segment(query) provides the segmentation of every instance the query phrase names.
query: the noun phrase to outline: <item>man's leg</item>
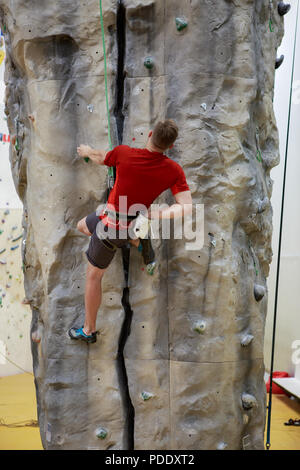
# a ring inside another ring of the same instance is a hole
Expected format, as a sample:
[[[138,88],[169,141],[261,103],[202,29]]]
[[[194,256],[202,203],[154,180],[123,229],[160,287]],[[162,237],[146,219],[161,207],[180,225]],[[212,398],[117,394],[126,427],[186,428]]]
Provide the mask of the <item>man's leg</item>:
[[[96,331],[96,320],[98,311],[101,303],[102,295],[102,288],[101,284],[104,273],[107,268],[103,269],[98,268],[94,266],[88,262],[86,275],[85,298],[85,320],[83,330],[86,335],[90,335]]]
[[[87,217],[86,217],[82,219],[77,223],[77,230],[78,230],[82,233],[88,236],[90,236],[92,235],[89,230],[87,226],[86,221]]]

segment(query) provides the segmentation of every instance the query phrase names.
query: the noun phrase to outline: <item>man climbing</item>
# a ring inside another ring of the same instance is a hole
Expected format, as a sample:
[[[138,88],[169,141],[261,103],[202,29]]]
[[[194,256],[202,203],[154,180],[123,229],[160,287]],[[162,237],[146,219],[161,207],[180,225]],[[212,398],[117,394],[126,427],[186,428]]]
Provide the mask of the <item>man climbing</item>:
[[[86,253],[88,261],[86,276],[85,299],[85,320],[82,328],[72,327],[68,332],[70,337],[76,340],[80,339],[88,343],[96,343],[96,319],[102,296],[101,281],[106,270],[113,258],[116,250],[130,242],[145,251],[147,247],[140,238],[129,237],[130,222],[137,217],[137,213],[130,213],[130,208],[136,208],[138,204],[147,209],[146,215],[148,219],[166,219],[181,217],[192,212],[192,197],[183,170],[179,164],[166,156],[163,152],[172,148],[178,135],[178,128],[174,120],[166,120],[157,123],[153,131],[149,132],[146,148],[133,148],[126,145],[120,145],[109,151],[95,150],[87,145],[80,145],[77,150],[80,157],[89,157],[94,163],[116,168],[116,181],[109,195],[106,208],[98,215],[94,212],[78,222],[77,227],[79,231],[91,237],[88,249]],[[151,204],[162,192],[170,188],[175,199],[175,204],[163,210],[151,210]],[[120,202],[126,196],[128,210],[122,212],[122,206]],[[153,252],[143,253],[144,261],[153,259]],[[113,239],[110,233],[112,228],[116,229]],[[126,233],[124,238],[124,229]]]

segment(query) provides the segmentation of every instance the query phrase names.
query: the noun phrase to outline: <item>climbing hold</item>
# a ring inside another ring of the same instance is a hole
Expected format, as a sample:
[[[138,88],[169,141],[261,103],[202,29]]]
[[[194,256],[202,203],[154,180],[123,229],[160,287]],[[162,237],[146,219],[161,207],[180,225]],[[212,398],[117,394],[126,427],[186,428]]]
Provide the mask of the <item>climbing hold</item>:
[[[283,16],[290,10],[291,6],[290,4],[286,4],[282,1],[280,1],[278,5],[278,12],[280,16]]]
[[[183,17],[176,17],[175,19],[176,27],[178,31],[182,31],[184,29],[188,26],[188,24],[187,20]]]
[[[281,65],[282,64],[284,59],[284,55],[283,54],[278,58],[276,59],[275,64],[275,69],[278,69]]]
[[[10,212],[9,209],[7,209],[4,211],[4,215],[9,215]]]
[[[17,229],[17,226],[13,226],[12,228],[12,232],[13,231]]]
[[[94,105],[92,104],[88,104],[87,106],[87,110],[91,113],[92,113],[94,109]]]
[[[154,66],[154,61],[152,57],[146,57],[144,61],[144,66],[149,69],[152,69]]]
[[[84,157],[84,161],[88,163],[90,159],[88,158],[90,157]]]
[[[258,204],[258,208],[257,212],[260,213],[264,212],[264,210],[268,207],[270,202],[268,197],[267,196],[262,200],[260,200]]]
[[[247,450],[247,448],[251,447],[251,439],[249,434],[245,436],[242,439],[242,446],[243,450]]]
[[[248,346],[252,341],[254,338],[254,336],[250,334],[247,334],[243,336],[241,340],[241,345],[244,347]]]
[[[22,234],[17,237],[11,240],[14,242],[15,242],[22,238],[23,236],[23,234]]]
[[[31,114],[29,114],[28,117],[33,123],[35,120],[34,116]]]
[[[25,297],[25,299],[24,297],[21,303],[25,305],[30,305],[31,301],[29,300]]]
[[[256,398],[252,395],[247,393],[243,393],[241,398],[242,402],[242,405],[245,410],[249,410],[258,406]]]
[[[19,142],[18,138],[16,138],[15,145],[15,150],[18,151],[20,150]]]
[[[16,250],[19,246],[20,245],[16,245],[10,248],[12,251]]]
[[[254,296],[257,302],[258,301],[259,301],[264,297],[266,290],[264,286],[257,284],[255,284],[254,287]]]
[[[107,430],[105,428],[99,427],[96,431],[96,437],[103,440],[104,439],[106,438],[108,433],[107,434]]]
[[[0,254],[4,253],[6,250],[6,248],[4,248],[0,250]]]
[[[36,343],[40,343],[41,339],[41,336],[39,331],[34,331],[33,333],[32,331],[31,337],[32,341]]]
[[[156,267],[156,263],[155,261],[150,263],[146,266],[147,273],[150,275],[153,275]]]
[[[260,162],[262,162],[262,158],[260,149],[257,149],[256,156],[257,160]]]
[[[249,420],[249,416],[246,414],[244,414],[243,417],[243,423],[244,425],[248,424]]]
[[[217,446],[217,450],[225,450],[228,446],[228,444],[224,442],[220,442]]]
[[[193,331],[194,331],[200,334],[203,334],[206,328],[206,323],[203,321],[199,321],[199,320],[195,322],[193,326]]]
[[[204,110],[205,112],[207,108],[207,107],[206,103],[202,102],[204,103],[200,103],[202,104],[200,105]]]
[[[141,396],[144,401],[147,401],[153,397],[153,394],[149,392],[145,391],[143,391],[142,393],[141,391]]]
[[[7,264],[6,260],[0,259],[0,264],[3,265]]]

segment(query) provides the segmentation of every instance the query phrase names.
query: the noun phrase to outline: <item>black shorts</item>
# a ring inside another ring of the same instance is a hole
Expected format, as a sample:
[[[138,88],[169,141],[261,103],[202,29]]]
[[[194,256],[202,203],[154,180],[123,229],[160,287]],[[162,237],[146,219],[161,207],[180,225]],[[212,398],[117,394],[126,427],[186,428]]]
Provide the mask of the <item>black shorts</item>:
[[[110,238],[100,239],[96,232],[96,228],[99,222],[101,225],[102,223],[99,218],[96,214],[96,212],[93,212],[86,217],[86,224],[91,235],[89,246],[87,251],[85,252],[88,260],[92,265],[101,269],[107,268],[111,262],[114,256],[117,249],[123,246],[127,245],[130,239],[128,235],[126,239]]]

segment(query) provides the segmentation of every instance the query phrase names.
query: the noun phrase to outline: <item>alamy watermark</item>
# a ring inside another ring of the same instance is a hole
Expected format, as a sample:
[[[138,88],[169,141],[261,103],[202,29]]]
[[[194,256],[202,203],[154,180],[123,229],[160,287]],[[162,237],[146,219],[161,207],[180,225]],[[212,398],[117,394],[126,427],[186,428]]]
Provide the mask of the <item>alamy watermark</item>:
[[[153,204],[148,208],[142,204],[134,204],[127,208],[127,196],[120,196],[117,214],[114,205],[108,203],[98,206],[96,213],[99,217],[99,222],[96,229],[96,233],[100,239],[127,239],[125,238],[138,239],[139,230],[147,235],[140,238],[162,239],[167,240],[172,239],[185,240],[185,249],[189,251],[193,251],[202,249],[204,245],[204,204],[186,204],[182,205],[183,216],[170,217],[170,213],[173,209],[167,204]],[[158,214],[162,214],[165,210],[169,215],[166,217],[158,217]],[[127,214],[135,219],[131,220],[127,218]],[[146,228],[139,224],[148,223]]]

